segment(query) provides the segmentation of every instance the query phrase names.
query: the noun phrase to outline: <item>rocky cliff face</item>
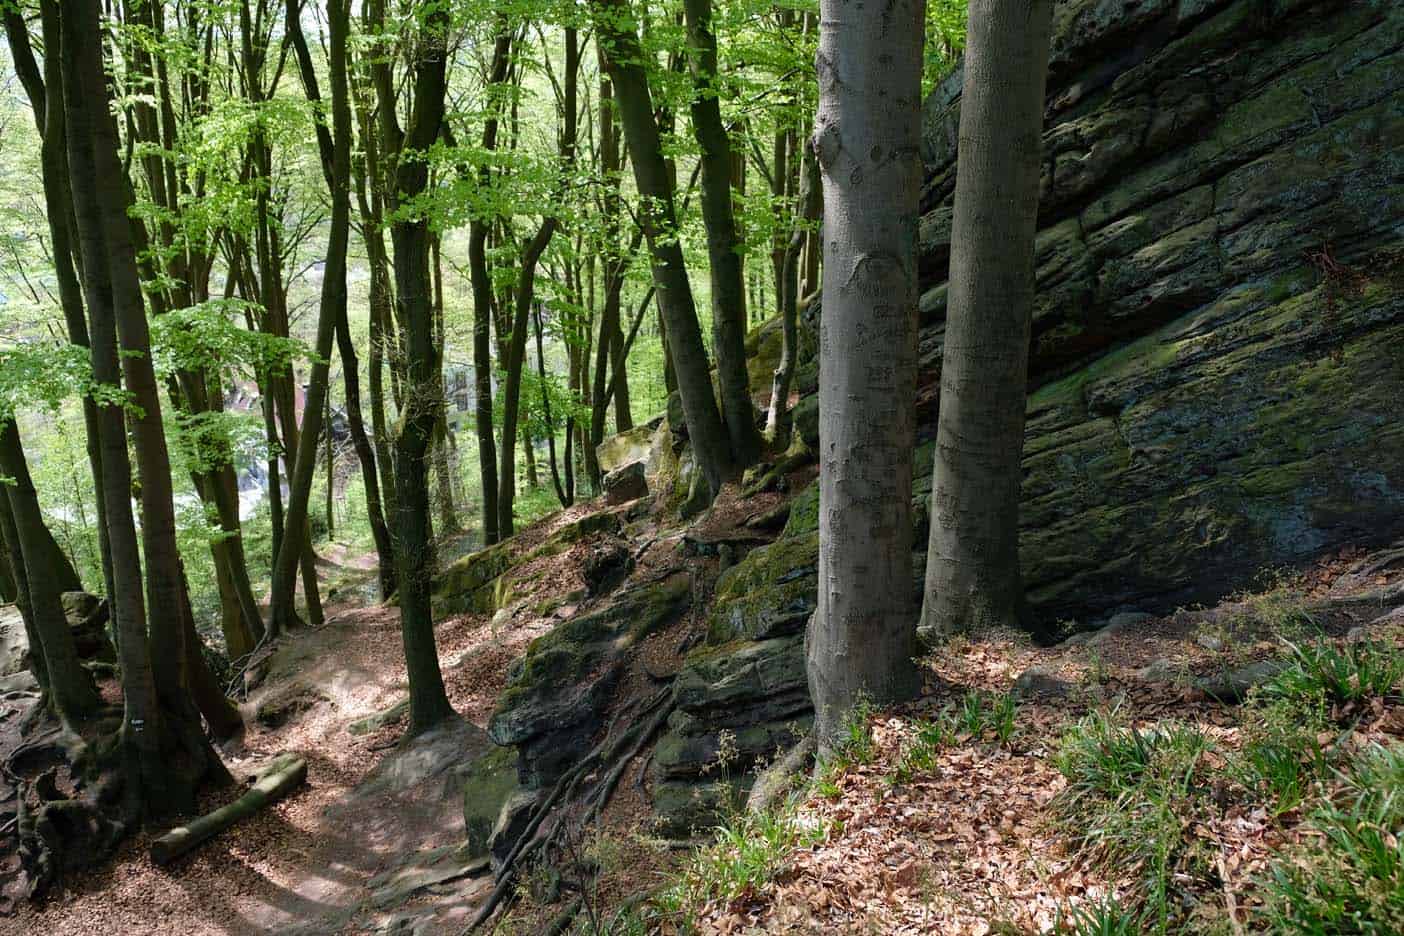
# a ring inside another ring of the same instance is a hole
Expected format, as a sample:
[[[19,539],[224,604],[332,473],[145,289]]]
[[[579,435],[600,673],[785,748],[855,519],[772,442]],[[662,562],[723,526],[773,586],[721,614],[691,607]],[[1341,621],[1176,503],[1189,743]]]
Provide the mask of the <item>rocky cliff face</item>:
[[[1404,36],[1404,5],[1386,0],[1071,0],[1057,5],[1046,118],[1021,544],[1026,587],[1040,624],[1050,632],[1069,619],[1085,623],[1126,607],[1157,611],[1221,596],[1267,568],[1292,565],[1340,544],[1385,539],[1404,531]],[[721,784],[707,772],[726,731],[741,769],[803,727],[806,716],[801,630],[815,599],[817,505],[813,488],[799,496],[781,540],[753,551],[719,581],[707,639],[678,677],[678,709],[655,757],[656,803],[668,824],[679,830],[702,817]],[[917,503],[923,548],[939,379],[961,80],[958,70],[927,101],[921,261],[923,283]],[[801,401],[796,423],[814,448],[816,397]],[[752,338],[759,360],[779,352],[772,328]],[[800,392],[814,393],[813,360],[799,374]]]
[[[1051,67],[1038,252],[1039,295],[1031,366],[1039,389],[1031,396],[1025,463],[1023,562],[1031,600],[1045,618],[1087,616],[1127,603],[1157,607],[1216,597],[1264,567],[1296,562],[1339,543],[1387,535],[1404,525],[1404,426],[1398,418],[1404,378],[1404,75],[1404,8],[1389,2],[1103,0],[1060,5]],[[953,76],[929,101],[925,152],[932,175],[925,196],[923,267],[936,279],[947,260],[960,75]],[[934,283],[923,303],[932,350],[939,344],[945,287]]]

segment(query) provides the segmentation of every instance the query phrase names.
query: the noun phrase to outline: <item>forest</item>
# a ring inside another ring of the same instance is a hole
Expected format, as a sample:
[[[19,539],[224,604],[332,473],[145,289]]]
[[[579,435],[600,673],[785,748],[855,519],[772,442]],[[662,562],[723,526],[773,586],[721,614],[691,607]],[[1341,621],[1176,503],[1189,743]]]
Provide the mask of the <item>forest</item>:
[[[439,934],[1399,934],[1404,927],[1404,6],[1390,0],[169,0],[0,0],[0,934]]]

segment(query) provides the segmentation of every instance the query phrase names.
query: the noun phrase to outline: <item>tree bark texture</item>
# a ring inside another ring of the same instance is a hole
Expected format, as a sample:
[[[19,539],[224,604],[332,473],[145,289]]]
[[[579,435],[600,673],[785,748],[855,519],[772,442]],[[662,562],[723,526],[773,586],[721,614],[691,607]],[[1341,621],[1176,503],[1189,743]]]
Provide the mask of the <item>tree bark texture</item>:
[[[972,0],[961,109],[948,302],[921,628],[945,634],[1026,622],[1026,610],[1018,560],[1018,518],[1032,304],[1042,125],[1052,0]]]
[[[406,218],[398,210],[424,191],[429,183],[427,162],[418,157],[440,138],[445,110],[448,14],[442,6],[424,12],[407,90],[412,92],[409,123],[402,131],[398,123],[395,95],[388,66],[376,64],[376,90],[380,106],[381,152],[395,159],[392,191],[388,196],[391,212],[397,216],[392,225],[396,295],[404,358],[403,406],[394,442],[397,495],[396,545],[402,632],[411,700],[410,734],[418,734],[454,716],[443,685],[435,641],[430,595],[433,570],[433,544],[430,526],[429,457],[435,428],[444,405],[440,375],[440,350],[435,342],[434,312],[430,286],[430,232],[427,218],[416,212]],[[383,29],[385,11],[382,0],[375,0],[373,21]]]
[[[916,365],[918,205],[923,168],[919,153],[924,0],[893,0],[878,13],[850,0],[822,0],[818,71],[820,98],[813,145],[823,178],[826,227],[824,305],[820,336],[820,538],[818,604],[806,637],[807,666],[820,752],[827,752],[855,706],[865,700],[879,705],[911,696],[920,686],[914,662],[915,615],[911,581],[911,491]]]

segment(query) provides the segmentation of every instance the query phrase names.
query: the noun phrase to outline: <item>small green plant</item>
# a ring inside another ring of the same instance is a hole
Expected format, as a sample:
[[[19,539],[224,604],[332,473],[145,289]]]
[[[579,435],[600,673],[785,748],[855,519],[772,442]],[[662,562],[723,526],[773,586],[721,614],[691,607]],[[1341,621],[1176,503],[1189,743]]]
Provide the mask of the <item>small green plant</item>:
[[[1249,597],[1247,601],[1251,614],[1262,630],[1271,635],[1285,637],[1319,631],[1320,627],[1318,620],[1307,605],[1301,592],[1291,586],[1282,576],[1277,576],[1274,587],[1265,592]]]
[[[1276,740],[1256,740],[1245,745],[1238,760],[1237,778],[1252,794],[1271,803],[1276,814],[1287,812],[1302,804],[1313,776],[1308,766],[1304,764],[1302,750]]]
[[[865,699],[860,699],[850,710],[840,728],[831,762],[834,769],[842,770],[852,766],[860,766],[870,764],[874,759],[876,752],[870,723],[873,712],[872,704]]]
[[[1097,796],[1111,798],[1118,796],[1125,789],[1136,784],[1149,766],[1154,740],[1135,728],[1121,725],[1115,710],[1095,710],[1065,734],[1053,761],[1069,782],[1066,796],[1073,800]]]
[[[934,768],[939,751],[953,741],[955,733],[953,722],[948,711],[944,710],[933,720],[921,720],[916,722],[913,737],[905,746],[890,778],[894,784],[908,783],[919,773],[928,772]]]
[[[673,886],[658,895],[655,902],[660,909],[677,919],[690,920],[701,906],[710,901],[730,902],[783,875],[790,855],[796,850],[809,847],[824,839],[825,831],[818,823],[807,821],[798,811],[794,797],[778,808],[758,813],[743,812],[717,828],[713,842],[695,853]]]
[[[1122,906],[1114,896],[1108,896],[1097,903],[1073,907],[1056,931],[1071,936],[1139,936],[1144,930],[1141,912],[1136,909]]]
[[[1327,934],[1382,936],[1404,932],[1404,758],[1404,747],[1374,747],[1358,758],[1351,769],[1342,775],[1343,795],[1319,808],[1306,822],[1315,835],[1305,837],[1303,845],[1278,858],[1264,883],[1265,901],[1258,915],[1268,931],[1276,933]]]
[[[1340,648],[1328,641],[1319,640],[1308,644],[1289,644],[1289,665],[1264,688],[1264,696],[1292,701],[1301,704],[1349,705],[1370,699],[1396,696],[1404,675],[1404,654],[1391,645],[1374,642],[1355,642]]]
[[[996,697],[990,712],[989,722],[1001,744],[1007,745],[1014,733],[1017,726],[1017,700],[1013,694],[1007,693]]]
[[[1088,686],[1103,686],[1110,680],[1110,674],[1106,662],[1100,650],[1093,648],[1089,653],[1087,667],[1082,676],[1083,683]]]
[[[985,707],[985,698],[982,692],[973,690],[966,693],[962,699],[959,711],[959,724],[963,732],[974,738],[978,738],[983,732],[987,724],[987,717]]]

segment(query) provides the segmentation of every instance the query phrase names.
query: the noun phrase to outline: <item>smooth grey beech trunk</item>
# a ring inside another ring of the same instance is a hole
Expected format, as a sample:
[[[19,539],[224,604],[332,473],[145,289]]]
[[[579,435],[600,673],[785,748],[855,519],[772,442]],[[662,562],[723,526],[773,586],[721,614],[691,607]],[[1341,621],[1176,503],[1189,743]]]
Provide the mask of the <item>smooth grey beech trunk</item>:
[[[818,603],[806,639],[807,668],[821,754],[828,750],[855,706],[865,700],[880,704],[912,696],[920,686],[913,659],[916,621],[911,568],[911,496],[916,364],[918,203],[923,170],[919,149],[924,0],[892,0],[879,12],[848,0],[822,0],[818,56],[819,102],[813,145],[823,179],[825,232],[823,311],[820,332],[820,535]]]
[[[965,63],[939,415],[921,629],[937,634],[1021,624],[1026,617],[1018,554],[1018,516],[1032,302],[1043,110],[1052,0],[971,0]]]

